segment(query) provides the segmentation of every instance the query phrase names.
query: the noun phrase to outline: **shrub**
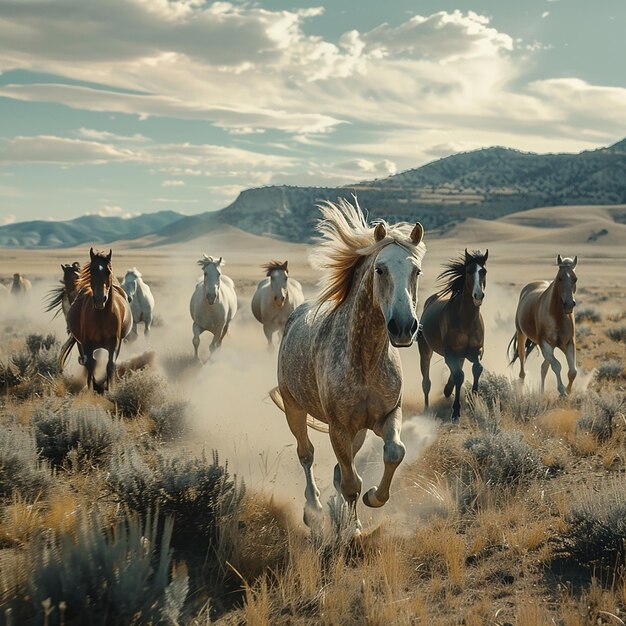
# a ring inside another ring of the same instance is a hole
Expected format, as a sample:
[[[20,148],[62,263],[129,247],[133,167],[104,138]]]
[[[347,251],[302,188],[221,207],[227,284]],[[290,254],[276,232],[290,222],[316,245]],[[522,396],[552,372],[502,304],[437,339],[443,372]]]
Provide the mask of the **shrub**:
[[[183,401],[173,401],[164,403],[160,406],[153,406],[148,409],[148,415],[153,424],[153,430],[154,434],[161,438],[169,440],[181,437],[185,431],[185,422],[187,402]]]
[[[584,320],[589,321],[596,323],[601,321],[601,315],[595,307],[591,306],[577,308],[575,315],[575,321],[576,323],[580,322]]]
[[[488,407],[492,407],[498,404],[509,404],[512,392],[511,380],[504,376],[495,374],[491,372],[485,372],[481,378],[479,384],[479,391],[480,395],[485,401]]]
[[[9,496],[15,492],[26,498],[34,498],[46,488],[50,478],[46,468],[42,464],[38,455],[32,435],[26,430],[19,428],[7,429],[3,427],[0,431],[0,499]]]
[[[612,341],[626,343],[626,326],[610,328],[605,331],[606,334]]]
[[[27,336],[25,341],[27,350],[33,358],[42,350],[49,350],[57,345],[58,348],[58,342],[56,338],[52,333],[45,336],[38,334],[31,334]]]
[[[603,562],[612,565],[623,563],[626,552],[626,480],[623,477],[609,481],[601,490],[589,489],[580,492],[565,517],[568,527],[564,535],[566,553],[584,564]]]
[[[592,334],[592,329],[587,325],[580,324],[576,326],[576,339],[579,341],[584,339],[588,337]]]
[[[43,618],[42,609],[43,604],[46,624],[90,624],[94,625],[121,624],[178,623],[188,591],[188,578],[184,567],[172,567],[170,545],[173,524],[170,519],[165,522],[161,536],[157,534],[158,523],[148,514],[143,524],[135,517],[130,517],[119,523],[110,531],[103,531],[101,522],[95,514],[81,522],[77,530],[32,547],[30,557],[32,570],[29,577],[27,601],[31,610]]]
[[[591,393],[586,393],[580,407],[581,416],[577,422],[577,427],[582,430],[591,434],[600,442],[606,441],[612,436],[615,419],[624,407],[625,402],[624,397],[618,392],[612,394],[608,393],[597,394]]]
[[[73,407],[70,403],[66,404],[56,411],[49,408],[42,408],[34,412],[33,417],[37,447],[41,450],[42,455],[56,465],[61,465],[70,451],[75,450],[81,459],[86,459],[97,463],[103,459],[120,439],[123,432],[122,425],[100,406],[96,405]]]
[[[504,431],[496,433],[485,433],[467,440],[464,445],[477,462],[478,470],[484,482],[493,485],[506,485],[512,483],[522,483],[545,473],[546,468],[542,464],[533,448],[523,441],[519,432],[509,432]]]
[[[619,359],[615,358],[613,359],[609,359],[600,364],[596,369],[594,376],[597,381],[618,380],[622,377],[623,371],[623,364]]]
[[[522,423],[526,423],[544,413],[552,407],[554,400],[549,396],[545,395],[538,389],[512,385],[510,394],[503,408],[512,417],[515,422]]]
[[[127,417],[132,417],[147,411],[150,406],[156,406],[164,402],[165,398],[164,388],[165,380],[160,376],[149,370],[145,369],[137,371],[130,371],[114,385],[108,393],[109,400],[114,403],[120,414]]]
[[[135,449],[127,449],[124,453],[112,460],[108,478],[108,485],[120,503],[144,517],[150,512],[158,509],[161,513],[174,519],[176,524],[174,543],[179,546],[189,541],[195,545],[203,538],[210,543],[217,540],[221,523],[233,514],[240,505],[244,492],[244,485],[229,475],[227,465],[220,465],[217,453],[213,453],[212,462],[208,461],[204,454],[197,458],[167,458],[161,453],[157,454],[155,466],[151,469]]]

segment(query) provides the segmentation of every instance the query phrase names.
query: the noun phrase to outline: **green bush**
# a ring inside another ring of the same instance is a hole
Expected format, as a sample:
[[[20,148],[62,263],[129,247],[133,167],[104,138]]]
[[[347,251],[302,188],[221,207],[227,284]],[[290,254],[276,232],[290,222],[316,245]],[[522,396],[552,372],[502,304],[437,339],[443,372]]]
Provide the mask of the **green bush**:
[[[10,497],[15,491],[22,496],[30,499],[34,498],[46,488],[50,480],[48,469],[42,463],[37,452],[33,436],[23,428],[0,428],[0,498]]]
[[[185,433],[185,420],[186,416],[187,402],[183,401],[170,401],[158,406],[151,406],[148,410],[148,416],[153,424],[153,433],[160,438],[170,440],[182,437]]]
[[[57,466],[63,464],[70,451],[76,451],[79,457],[97,463],[107,456],[123,434],[123,426],[101,407],[97,405],[74,407],[68,402],[56,410],[46,407],[36,410],[33,414],[36,443],[42,455]]]
[[[130,371],[114,385],[108,393],[109,400],[114,403],[120,414],[126,417],[132,417],[145,412],[152,406],[157,406],[165,402],[165,394],[164,390],[166,383],[162,377],[147,369],[136,371]]]
[[[616,358],[605,361],[598,366],[595,371],[595,379],[598,381],[613,381],[618,380],[623,376],[623,362]]]

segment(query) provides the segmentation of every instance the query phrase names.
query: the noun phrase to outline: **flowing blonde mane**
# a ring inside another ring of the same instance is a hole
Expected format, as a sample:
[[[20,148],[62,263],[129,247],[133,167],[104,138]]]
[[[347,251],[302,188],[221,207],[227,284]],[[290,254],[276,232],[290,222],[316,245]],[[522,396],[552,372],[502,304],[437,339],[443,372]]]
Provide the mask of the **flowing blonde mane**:
[[[374,237],[375,226],[368,226],[355,196],[354,205],[341,197],[337,203],[326,201],[318,205],[323,217],[316,228],[323,238],[310,256],[310,260],[313,267],[324,272],[318,283],[320,290],[317,300],[318,306],[330,301],[334,303],[333,308],[339,306],[347,297],[351,287],[358,262],[363,258],[376,254],[389,244],[395,243],[404,246],[420,263],[426,251],[424,243],[414,244],[410,237],[414,225],[403,222],[391,225],[383,222],[386,228],[386,236],[378,242]]]

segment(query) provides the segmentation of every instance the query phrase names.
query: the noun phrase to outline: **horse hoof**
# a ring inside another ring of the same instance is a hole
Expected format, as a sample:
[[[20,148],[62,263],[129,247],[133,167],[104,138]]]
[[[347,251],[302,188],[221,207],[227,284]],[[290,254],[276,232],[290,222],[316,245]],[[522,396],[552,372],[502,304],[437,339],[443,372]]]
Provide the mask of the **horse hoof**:
[[[305,506],[303,518],[305,525],[311,529],[312,534],[320,534],[322,530],[324,517],[322,508],[317,509],[317,508],[310,506]]]
[[[377,488],[373,487],[365,493],[362,498],[364,504],[371,508],[378,508],[382,507],[385,503],[384,501],[381,501],[376,498],[376,489]]]
[[[453,388],[452,387],[450,388],[445,387],[443,392],[445,397],[448,398],[451,396]]]

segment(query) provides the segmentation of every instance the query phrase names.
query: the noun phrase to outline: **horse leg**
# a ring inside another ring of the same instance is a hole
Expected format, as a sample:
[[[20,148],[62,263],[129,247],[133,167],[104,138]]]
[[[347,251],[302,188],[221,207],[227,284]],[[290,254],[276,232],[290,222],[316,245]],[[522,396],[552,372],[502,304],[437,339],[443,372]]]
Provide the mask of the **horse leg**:
[[[221,346],[221,341],[223,334],[223,327],[216,330],[214,333],[212,341],[209,347],[211,354]]]
[[[568,385],[566,389],[568,396],[571,392],[572,385],[577,375],[576,362],[576,346],[573,338],[566,347],[565,352],[566,357],[568,366]]]
[[[356,511],[356,506],[357,500],[361,492],[362,482],[361,478],[358,474],[354,462],[354,442],[355,438],[343,426],[333,425],[329,427],[330,440],[337,459],[340,470],[340,492],[347,504],[350,512],[350,517],[354,519],[356,523],[357,531],[360,531],[361,525],[358,519]],[[337,473],[335,470],[335,479]]]
[[[297,453],[305,474],[306,484],[305,493],[306,503],[304,509],[304,523],[316,534],[322,530],[323,522],[323,508],[319,497],[320,493],[315,481],[312,470],[314,458],[314,447],[309,438],[307,427],[307,413],[293,401],[285,391],[281,389],[288,425],[297,442]]]
[[[370,507],[377,508],[383,506],[389,498],[389,490],[395,472],[405,455],[405,447],[400,438],[402,419],[402,412],[399,405],[374,425],[374,432],[384,440],[383,456],[384,466],[383,476],[378,486],[367,491],[363,497],[364,504]]]
[[[224,326],[223,330],[221,334],[220,341],[220,346],[222,342],[228,331],[230,322],[227,322]]]
[[[461,389],[464,379],[463,365],[464,359],[460,359],[453,355],[449,354],[445,356],[445,361],[451,372],[451,379],[453,380],[455,388],[455,395],[452,408],[452,414],[451,418],[453,422],[457,422],[460,417],[460,397]]]
[[[550,366],[550,362],[547,360],[545,358],[541,365],[541,391],[542,395],[544,393],[545,385],[545,380],[548,370]]]
[[[152,323],[152,319],[151,316],[147,316],[144,320],[144,336],[146,340],[148,340],[150,333]]]
[[[353,457],[355,457],[358,452],[361,448],[366,438],[367,433],[367,429],[361,429],[357,434],[354,439],[352,443],[352,449]],[[336,490],[341,495],[341,469],[339,464],[337,463],[334,468],[334,472],[333,483]]]
[[[94,376],[96,361],[93,354],[95,349],[91,346],[85,346],[83,350],[84,350],[84,365],[87,371],[87,389],[91,388],[94,389],[95,381]]]
[[[542,366],[542,375],[544,370],[544,365],[547,373],[547,367],[546,362],[550,365],[557,379],[557,387],[558,391],[561,396],[565,396],[565,389],[561,377],[561,365],[560,363],[554,354],[554,348],[550,346],[545,340],[540,342],[540,347],[545,360]],[[542,392],[543,390],[543,384],[542,386]]]
[[[473,382],[472,391],[475,395],[478,392],[479,380],[484,368],[483,367],[480,358],[480,354],[478,350],[472,354],[470,359],[469,359],[472,363]]]
[[[526,357],[525,350],[525,346],[526,338],[523,332],[519,328],[516,332],[516,338],[517,344],[518,356],[520,363],[520,372],[519,377],[523,383],[526,375],[524,366]]]
[[[269,353],[274,351],[274,347],[272,339],[273,332],[274,332],[272,328],[269,326],[264,325],[263,328],[264,333],[266,338],[268,342],[268,349]]]
[[[198,350],[200,342],[200,335],[204,330],[198,324],[194,322],[192,328],[193,334],[193,338],[192,342],[194,347],[194,354],[196,359],[200,358],[198,357]]]
[[[422,377],[422,387],[424,395],[424,407],[429,408],[429,394],[431,387],[431,382],[429,374],[430,364],[433,352],[421,334],[418,338],[418,345],[420,356],[420,366]]]
[[[106,369],[106,389],[108,390],[114,375],[116,367],[116,358],[119,353],[119,349],[117,340],[108,346],[108,359]]]

